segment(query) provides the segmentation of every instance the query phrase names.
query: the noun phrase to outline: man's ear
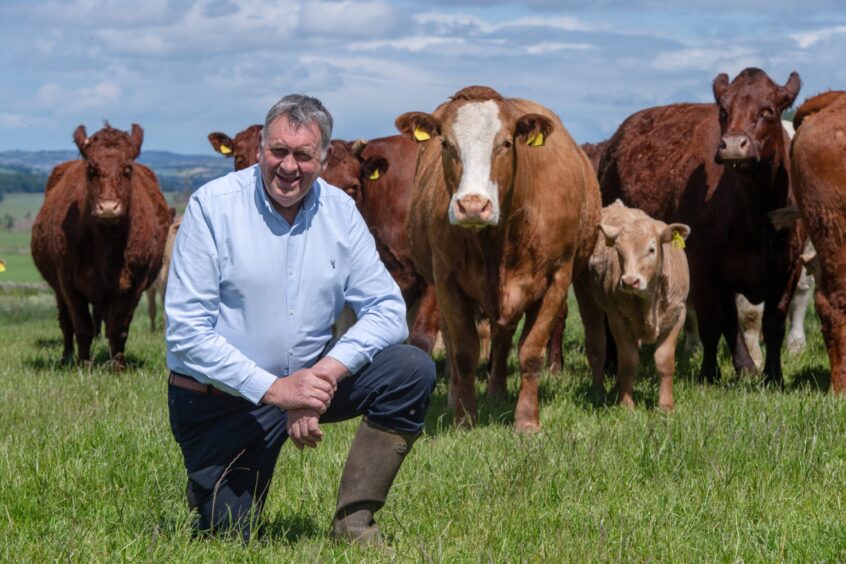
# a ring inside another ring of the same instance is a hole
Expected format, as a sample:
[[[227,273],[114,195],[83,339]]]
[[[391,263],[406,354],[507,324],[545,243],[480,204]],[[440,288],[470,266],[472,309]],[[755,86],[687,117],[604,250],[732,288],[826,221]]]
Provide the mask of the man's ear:
[[[546,140],[553,130],[553,125],[551,120],[545,116],[535,113],[531,113],[523,116],[517,120],[514,131],[515,143],[528,145],[532,147],[538,147],[544,145]]]
[[[438,120],[430,114],[419,112],[408,112],[398,117],[395,121],[395,125],[399,132],[413,140],[419,142],[424,142],[440,134],[440,124]]]
[[[208,139],[215,151],[227,157],[233,157],[234,143],[230,137],[224,133],[218,132],[213,132],[208,135]]]

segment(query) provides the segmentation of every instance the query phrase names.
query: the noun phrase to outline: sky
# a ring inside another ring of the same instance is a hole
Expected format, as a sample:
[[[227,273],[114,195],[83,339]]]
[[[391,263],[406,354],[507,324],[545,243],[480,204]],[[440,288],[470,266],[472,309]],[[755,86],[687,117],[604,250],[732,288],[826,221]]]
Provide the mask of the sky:
[[[262,123],[269,107],[284,94],[303,93],[320,98],[335,118],[334,138],[372,138],[395,134],[394,118],[407,111],[431,111],[456,91],[471,84],[489,85],[505,96],[534,99],[555,111],[578,143],[608,139],[627,116],[643,108],[678,102],[711,102],[713,77],[725,71],[731,78],[749,65],[764,69],[775,82],[784,85],[791,71],[798,71],[804,84],[796,102],[828,89],[846,89],[846,3],[841,0],[698,0],[666,2],[655,0],[526,0],[519,2],[488,0],[144,0],[0,0],[0,100],[0,150],[74,149],[71,132],[81,123],[93,134],[106,121],[123,130],[138,122],[145,130],[144,148],[194,154],[214,154],[205,136],[214,130],[233,135],[254,123]]]

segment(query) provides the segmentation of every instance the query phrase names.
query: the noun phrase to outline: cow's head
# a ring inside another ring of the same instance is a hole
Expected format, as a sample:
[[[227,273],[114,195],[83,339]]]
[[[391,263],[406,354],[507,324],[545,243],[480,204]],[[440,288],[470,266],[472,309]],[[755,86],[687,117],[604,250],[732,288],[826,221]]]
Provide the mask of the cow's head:
[[[552,121],[547,117],[533,113],[516,115],[509,104],[493,88],[472,86],[458,91],[437,115],[418,112],[405,113],[397,118],[396,127],[402,133],[419,142],[440,142],[445,182],[451,197],[448,214],[451,224],[467,227],[480,228],[498,224],[502,202],[513,181],[517,151],[536,150],[553,131]]]
[[[127,214],[131,195],[131,184],[135,165],[134,161],[139,156],[143,139],[143,130],[138,124],[132,124],[131,134],[112,128],[107,122],[104,127],[92,136],[88,138],[85,126],[81,125],[74,131],[74,140],[83,158],[87,161],[86,177],[89,209],[96,220],[106,223],[116,223]]]
[[[350,142],[334,139],[330,142],[332,148],[328,162],[321,175],[325,181],[343,190],[359,204],[361,199],[361,163],[358,158],[359,146],[365,141]]]
[[[598,228],[604,237],[606,245],[614,248],[619,260],[621,275],[618,285],[623,292],[641,296],[654,293],[656,280],[662,270],[666,243],[683,246],[683,241],[690,235],[690,229],[686,224],[674,223],[669,225],[653,219],[637,219],[622,226],[600,224]]]
[[[721,129],[721,139],[716,158],[717,162],[732,166],[742,171],[755,169],[757,163],[772,159],[783,146],[782,112],[791,106],[801,88],[801,81],[797,73],[793,71],[784,86],[779,86],[770,79],[764,71],[754,68],[746,68],[730,83],[726,74],[719,74],[713,81],[713,93],[719,109],[719,118]]]
[[[235,136],[234,140],[224,133],[218,132],[213,132],[208,135],[208,139],[214,150],[226,157],[234,157],[234,170],[240,170],[256,164],[258,161],[262,125],[255,124],[240,132]]]

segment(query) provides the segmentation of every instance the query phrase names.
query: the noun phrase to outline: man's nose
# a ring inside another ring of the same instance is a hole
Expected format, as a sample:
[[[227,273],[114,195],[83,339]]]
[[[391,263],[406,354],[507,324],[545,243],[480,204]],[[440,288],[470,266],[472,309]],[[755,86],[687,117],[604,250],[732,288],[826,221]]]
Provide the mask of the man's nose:
[[[297,169],[298,165],[296,160],[293,155],[294,154],[289,153],[280,159],[279,167],[286,171],[293,171]]]

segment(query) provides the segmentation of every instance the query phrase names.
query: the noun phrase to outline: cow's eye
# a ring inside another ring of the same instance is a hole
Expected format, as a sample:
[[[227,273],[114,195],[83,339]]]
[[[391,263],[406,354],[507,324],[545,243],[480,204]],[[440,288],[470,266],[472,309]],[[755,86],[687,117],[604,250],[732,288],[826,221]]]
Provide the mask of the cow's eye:
[[[89,179],[93,179],[97,176],[97,172],[95,168],[94,167],[89,165],[87,168],[87,175]]]
[[[513,144],[513,140],[509,138],[503,141],[501,145],[503,148],[508,149],[512,148]]]
[[[775,112],[772,108],[766,107],[761,110],[759,116],[760,118],[769,119],[770,119],[775,116]]]
[[[451,156],[457,157],[458,153],[457,148],[451,142],[444,138],[442,138],[442,146],[443,150]]]
[[[727,121],[728,117],[728,113],[725,109],[721,107],[719,111],[719,119],[722,121]]]
[[[132,174],[133,170],[131,165],[127,165],[123,170],[123,175],[126,177],[130,177]]]

